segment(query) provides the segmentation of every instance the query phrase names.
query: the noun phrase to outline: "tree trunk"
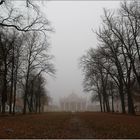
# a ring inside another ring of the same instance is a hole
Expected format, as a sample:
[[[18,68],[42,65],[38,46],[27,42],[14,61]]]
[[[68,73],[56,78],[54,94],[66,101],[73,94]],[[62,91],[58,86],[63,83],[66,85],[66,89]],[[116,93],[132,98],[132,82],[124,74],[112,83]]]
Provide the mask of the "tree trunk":
[[[106,111],[105,102],[103,98],[103,109],[105,113]]]
[[[17,80],[18,79],[15,79],[14,86],[14,94],[13,98],[14,96],[13,101],[13,114],[15,114],[15,110],[16,98],[16,90],[17,86],[16,88]]]
[[[29,75],[29,71],[27,74],[26,82],[26,86],[24,96],[24,101],[23,114],[26,114],[27,101],[28,89],[28,85]]]
[[[106,107],[106,111],[109,112],[110,112],[110,108],[108,98],[106,91],[107,90],[102,91],[105,93],[103,93],[105,105]]]
[[[5,113],[5,106],[7,99],[7,64],[5,60],[5,64],[4,77],[4,82],[2,94],[2,113]]]
[[[119,92],[121,104],[122,112],[124,115],[126,113],[125,104],[124,98],[123,85],[121,83],[119,87]]]
[[[33,95],[34,91],[34,84],[32,80],[31,85],[31,95],[30,102],[31,112],[33,112],[33,97],[34,93]]]
[[[13,80],[14,76],[13,78],[14,70],[14,63],[12,62],[13,63],[12,66],[11,81],[11,86],[10,93],[9,106],[9,114],[13,113],[12,112],[12,107],[13,93]],[[14,60],[13,59],[13,61],[14,61]]]
[[[39,103],[38,101],[39,107],[39,114],[41,111],[41,97],[39,92],[39,98],[38,99]]]
[[[98,91],[100,105],[101,112],[103,112],[102,104],[102,100],[101,95]]]
[[[13,94],[13,90],[14,76],[14,71],[15,61],[14,63],[15,59],[14,46],[13,47],[12,52],[13,50],[12,55],[12,66],[11,79],[11,84],[10,97],[10,105],[9,103],[10,107],[9,112],[11,115],[12,111],[12,106]]]
[[[134,105],[131,93],[129,89],[127,89],[127,93],[128,101],[128,114],[135,115],[135,112]]]
[[[112,96],[112,112],[114,112],[114,95],[113,91],[111,91],[112,93],[111,92]]]

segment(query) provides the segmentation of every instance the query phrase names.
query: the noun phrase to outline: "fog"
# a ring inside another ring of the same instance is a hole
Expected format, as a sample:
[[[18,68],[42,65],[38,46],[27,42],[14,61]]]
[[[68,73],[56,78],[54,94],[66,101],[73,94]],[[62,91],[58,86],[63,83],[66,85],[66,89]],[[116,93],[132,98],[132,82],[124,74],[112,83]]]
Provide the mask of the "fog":
[[[80,96],[84,96],[88,98],[90,97],[90,93],[84,93],[83,90],[82,84],[83,80],[83,76],[81,71],[79,68],[79,60],[82,55],[91,47],[96,47],[97,45],[97,41],[96,36],[92,31],[92,29],[96,31],[101,24],[101,15],[103,15],[103,8],[105,8],[114,9],[118,7],[120,3],[119,1],[47,1],[49,2],[44,2],[41,8],[47,18],[51,21],[51,25],[55,28],[55,33],[51,34],[49,40],[51,48],[51,55],[52,53],[55,57],[54,62],[57,72],[56,73],[56,78],[53,78],[49,77],[48,84],[48,88],[50,96],[53,98],[53,102],[58,103],[59,99],[59,98],[67,96],[71,93],[73,92],[79,95]]]

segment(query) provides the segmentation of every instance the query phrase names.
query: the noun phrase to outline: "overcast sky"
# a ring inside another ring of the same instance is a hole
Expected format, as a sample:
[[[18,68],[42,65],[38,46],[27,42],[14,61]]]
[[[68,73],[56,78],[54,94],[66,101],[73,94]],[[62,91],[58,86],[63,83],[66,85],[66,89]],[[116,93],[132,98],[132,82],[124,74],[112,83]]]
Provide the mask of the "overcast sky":
[[[58,102],[59,98],[66,96],[73,92],[74,92],[79,95],[84,96],[89,96],[89,94],[83,92],[83,89],[82,84],[83,78],[82,73],[78,66],[79,60],[79,59],[85,52],[87,50],[91,47],[95,47],[97,46],[97,42],[96,35],[91,31],[92,27],[94,30],[98,29],[98,28],[101,23],[101,15],[103,15],[103,8],[109,8],[113,9],[118,7],[120,2],[118,1],[50,1],[48,2],[44,2],[43,6],[41,8],[49,20],[51,21],[52,25],[55,29],[55,33],[51,35],[50,41],[51,45],[51,53],[55,56],[54,63],[57,70],[56,77],[55,79],[49,79],[48,88],[50,92],[51,97],[52,97],[54,102]]]

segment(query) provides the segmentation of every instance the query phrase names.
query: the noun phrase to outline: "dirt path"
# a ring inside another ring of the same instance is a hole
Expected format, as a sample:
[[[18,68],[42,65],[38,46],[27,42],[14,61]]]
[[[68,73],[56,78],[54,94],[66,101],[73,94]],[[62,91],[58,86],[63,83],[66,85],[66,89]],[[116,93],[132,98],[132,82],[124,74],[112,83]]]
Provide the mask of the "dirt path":
[[[64,134],[66,134],[65,137],[68,138],[94,138],[93,133],[92,135],[93,131],[91,131],[90,127],[89,129],[85,122],[80,119],[74,112],[72,116],[72,117],[69,121],[67,125],[67,127],[65,131],[64,129]]]

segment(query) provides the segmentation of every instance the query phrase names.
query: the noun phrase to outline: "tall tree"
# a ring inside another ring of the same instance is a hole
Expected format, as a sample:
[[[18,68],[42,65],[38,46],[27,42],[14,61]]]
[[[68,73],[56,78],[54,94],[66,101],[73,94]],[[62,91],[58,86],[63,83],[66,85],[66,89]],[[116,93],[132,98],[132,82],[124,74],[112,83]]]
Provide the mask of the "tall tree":
[[[25,47],[26,48],[24,54],[25,54],[23,60],[24,58],[24,62],[25,68],[23,65],[25,72],[24,70],[25,76],[25,83],[24,100],[24,107],[23,111],[24,115],[26,113],[27,97],[29,93],[29,81],[30,77],[33,72],[37,72],[37,75],[39,75],[43,72],[44,72],[48,74],[54,74],[55,70],[52,63],[51,64],[52,55],[51,57],[48,53],[48,42],[47,44],[46,39],[45,37],[42,41],[42,36],[39,34],[35,32],[31,33],[33,34],[28,34],[27,37],[27,41]]]

